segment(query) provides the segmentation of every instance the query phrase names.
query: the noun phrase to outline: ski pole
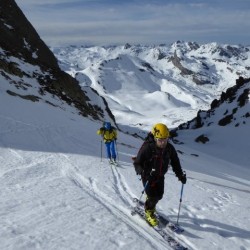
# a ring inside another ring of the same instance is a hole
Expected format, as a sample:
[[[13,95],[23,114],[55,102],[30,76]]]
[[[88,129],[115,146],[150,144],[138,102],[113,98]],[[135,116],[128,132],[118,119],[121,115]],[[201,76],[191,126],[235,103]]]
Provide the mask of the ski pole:
[[[119,156],[117,144],[116,139],[115,141],[116,151],[117,155],[118,163],[119,161]]]
[[[138,201],[138,203],[139,203],[147,187],[149,183],[149,179],[148,179],[145,184],[144,188],[140,197]],[[155,169],[152,169],[150,174],[151,176],[155,174],[154,173]]]
[[[136,214],[136,210],[138,206],[139,207],[141,199],[146,189],[149,182],[148,180],[145,185],[143,191],[142,189],[141,196],[140,195],[139,199],[135,199],[137,198],[133,199],[137,201],[136,204],[136,206],[134,208],[131,212],[132,215],[135,215]]]
[[[101,163],[102,161],[102,139],[101,141]]]
[[[144,188],[141,193],[141,195],[138,200],[137,205],[138,207],[139,205],[139,204],[144,193],[146,189],[149,182],[148,179],[144,187]]]
[[[177,219],[177,223],[175,224],[180,225],[178,224],[180,211],[182,199],[183,192],[184,184],[182,184],[181,193],[180,199],[179,208]]]

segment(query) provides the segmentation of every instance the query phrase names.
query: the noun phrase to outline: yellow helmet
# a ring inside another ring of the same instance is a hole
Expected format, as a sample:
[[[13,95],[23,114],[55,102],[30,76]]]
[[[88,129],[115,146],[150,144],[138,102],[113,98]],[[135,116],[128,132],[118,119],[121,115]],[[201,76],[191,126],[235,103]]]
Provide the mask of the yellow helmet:
[[[156,138],[161,139],[165,139],[169,137],[170,134],[168,129],[166,125],[161,123],[157,123],[159,124],[155,124],[152,129],[152,133],[155,139]]]

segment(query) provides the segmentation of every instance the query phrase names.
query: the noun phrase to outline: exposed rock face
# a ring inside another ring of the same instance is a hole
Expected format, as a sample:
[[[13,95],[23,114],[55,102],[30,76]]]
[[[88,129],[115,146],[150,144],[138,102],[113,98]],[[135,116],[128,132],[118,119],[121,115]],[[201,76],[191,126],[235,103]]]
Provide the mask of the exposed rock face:
[[[0,5],[0,29],[1,33],[0,38],[0,73],[8,80],[17,87],[17,93],[10,91],[6,93],[21,97],[22,95],[18,94],[18,89],[22,88],[28,91],[28,87],[32,87],[29,81],[16,81],[14,82],[11,76],[16,76],[20,78],[24,76],[31,79],[34,78],[38,81],[41,87],[39,91],[41,96],[46,94],[46,92],[58,97],[69,104],[76,107],[81,115],[86,116],[90,116],[96,119],[101,119],[104,115],[103,111],[100,107],[91,105],[87,96],[82,90],[77,80],[61,70],[58,65],[57,60],[54,55],[38,35],[36,31],[17,5],[14,0],[1,0]],[[32,65],[37,66],[41,69],[37,72],[27,72],[23,69],[17,63],[13,61],[13,58],[17,58],[23,62]],[[42,97],[37,96],[33,96],[32,99],[38,101]]]
[[[174,56],[170,58],[170,59],[175,67],[176,67],[180,70],[182,75],[190,75],[195,74],[192,71],[182,66],[181,62],[181,58],[178,57],[176,52],[175,50]]]
[[[240,77],[236,81],[236,85],[232,86],[233,87],[228,88],[226,92],[222,92],[220,100],[215,99],[211,104],[211,109],[204,111],[199,111],[196,118],[189,122],[179,126],[179,129],[186,128],[190,128],[194,129],[199,128],[203,126],[209,126],[211,123],[211,119],[218,109],[225,103],[229,104],[233,103],[233,105],[229,105],[227,110],[224,112],[224,116],[219,118],[218,125],[221,126],[225,126],[228,124],[230,124],[233,119],[235,114],[243,107],[246,105],[250,106],[249,105],[250,83],[250,79],[245,79]],[[247,108],[248,112],[241,118],[249,118],[250,112]],[[229,111],[229,106],[231,107]]]
[[[192,77],[193,82],[194,82],[198,85],[208,84],[212,84],[211,82],[207,80],[205,76],[200,73],[196,73],[189,69],[183,66],[181,62],[182,60],[179,56],[178,58],[176,51],[175,51],[174,55],[169,59],[173,64],[176,68],[178,68],[183,76],[187,76],[191,75]],[[202,64],[205,69],[208,69],[208,67],[205,63]],[[193,47],[191,48],[197,49],[198,47],[191,46]]]
[[[236,84],[232,87],[228,88],[226,92],[222,92],[221,96],[219,100],[215,99],[211,104],[211,109],[204,111],[200,110],[195,118],[188,122],[180,125],[173,133],[174,136],[178,136],[177,135],[178,130],[189,129],[198,129],[203,127],[207,127],[212,125],[225,126],[229,125],[235,127],[235,128],[249,124],[250,112],[250,104],[249,100],[250,90],[250,78],[246,79],[240,77],[236,80]],[[196,142],[205,143],[210,140],[203,135],[198,138],[196,138]]]
[[[26,61],[32,64],[38,64],[45,69],[48,68],[58,68],[57,61],[55,57],[45,44],[40,38],[36,31],[31,24],[26,18],[20,9],[17,5],[14,0],[1,0],[0,9],[1,22],[0,23],[1,34],[0,39],[1,48],[8,52],[12,55],[19,58],[22,57]]]

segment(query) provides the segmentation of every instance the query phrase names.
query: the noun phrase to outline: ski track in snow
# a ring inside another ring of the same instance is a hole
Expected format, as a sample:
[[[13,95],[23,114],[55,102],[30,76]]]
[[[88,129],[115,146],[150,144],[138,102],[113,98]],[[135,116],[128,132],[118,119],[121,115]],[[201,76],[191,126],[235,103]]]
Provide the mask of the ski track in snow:
[[[110,170],[113,176],[113,188],[120,200],[123,204],[122,206],[118,204],[106,193],[105,193],[99,189],[96,183],[92,178],[88,178],[84,177],[80,170],[72,165],[66,170],[64,169],[65,173],[68,177],[75,185],[84,190],[90,196],[104,207],[111,213],[113,214],[117,221],[122,221],[132,230],[140,237],[144,238],[150,246],[150,249],[172,249],[160,236],[143,221],[139,217],[131,215],[131,208],[135,205],[132,200],[134,196],[130,191],[124,179],[118,170],[119,166],[117,167],[106,164],[102,164]],[[187,245],[189,249],[196,249],[189,241],[182,236],[176,236],[176,234],[169,232],[170,235],[175,238],[181,243]],[[64,156],[68,158],[65,154]]]
[[[65,225],[61,225],[65,220],[60,221],[54,225],[55,219],[67,216],[74,219],[75,213],[83,214],[79,223],[81,228],[83,221],[85,209],[89,211],[92,207],[86,209],[85,201],[92,201],[99,204],[100,209],[106,210],[102,214],[113,214],[109,228],[115,233],[118,229],[118,236],[115,240],[109,235],[109,241],[113,240],[113,246],[108,249],[130,249],[134,241],[139,241],[145,243],[145,250],[158,249],[172,249],[169,245],[152,229],[142,220],[136,216],[130,216],[131,209],[134,204],[132,200],[135,196],[122,172],[126,162],[122,162],[119,167],[111,166],[107,162],[98,163],[95,158],[85,162],[81,162],[81,156],[41,152],[32,155],[28,152],[7,148],[2,151],[0,161],[2,165],[0,176],[1,180],[8,184],[6,189],[1,191],[9,195],[14,191],[23,195],[23,201],[15,200],[10,200],[2,206],[3,210],[0,215],[3,219],[2,232],[6,237],[13,238],[12,244],[20,249],[47,249],[54,249],[58,247],[62,249],[77,249],[82,243],[78,241],[75,246],[62,246],[69,237],[76,237],[77,223],[71,225],[70,221]],[[233,211],[235,206],[240,208],[242,200],[246,195],[247,191],[240,186],[234,186],[235,192],[231,193],[227,186],[222,183],[218,186],[216,182],[206,182],[205,186],[202,181],[190,177],[189,182],[197,194],[198,203],[195,196],[182,206],[181,215],[181,222],[186,230],[183,235],[169,234],[190,249],[198,250],[200,246],[192,244],[192,238],[199,238],[202,232],[201,242],[204,235],[208,232],[216,235],[217,245],[210,245],[219,250],[218,236],[234,241],[235,237],[246,241],[250,238],[249,232],[232,223],[222,223],[216,218],[208,218],[208,214],[216,216],[226,213],[231,216],[228,211]],[[63,188],[64,182],[64,177],[81,190],[82,196],[76,196],[77,202],[73,210],[69,200],[55,198],[54,190]],[[92,212],[87,222],[92,222],[96,231],[102,225],[100,217],[96,218]],[[30,201],[31,195],[37,191],[42,193],[52,192],[37,201]],[[89,232],[85,228],[79,232],[83,238],[90,237]],[[36,188],[36,186],[43,185],[44,180],[50,185],[50,189]],[[19,208],[28,211],[27,207],[32,209],[27,215],[23,216],[24,212],[18,213]],[[28,227],[32,227],[38,224],[38,233],[33,233]],[[169,210],[175,218],[178,212],[177,208]],[[11,211],[15,219],[4,220]],[[47,139],[48,145],[58,145],[55,141]],[[89,171],[90,167],[100,168],[95,172]],[[89,176],[89,172],[98,174],[100,170],[100,176]],[[193,229],[196,234],[191,234],[188,228]],[[94,240],[95,248],[99,247],[98,243]],[[64,235],[65,230],[73,235]],[[6,165],[3,159],[9,159]],[[203,194],[208,200],[202,200]],[[50,200],[56,200],[48,206]],[[239,197],[235,194],[241,194],[245,195]],[[26,196],[22,193],[31,192]],[[241,249],[246,250],[242,243]],[[170,175],[166,178],[176,178]],[[104,237],[101,232],[99,237]],[[29,190],[31,186],[35,190]],[[236,239],[236,245],[240,245]],[[77,147],[82,145],[77,143]],[[51,233],[54,229],[56,233]],[[6,249],[11,249],[4,245]]]
[[[87,179],[80,173],[78,169],[74,168],[74,171],[70,170],[67,170],[67,175],[75,185],[84,190],[84,192],[88,194],[90,196],[95,200],[100,203],[102,207],[104,207],[111,213],[115,216],[116,220],[121,220],[134,231],[137,235],[142,236],[146,239],[148,244],[153,248],[158,248],[160,249],[162,245],[157,242],[157,243],[152,244],[152,239],[154,239],[151,234],[149,234],[145,231],[146,230],[141,228],[137,225],[133,223],[132,222],[130,217],[129,219],[129,214],[126,214],[127,211],[122,211],[122,208],[115,205],[114,201],[110,198],[104,193],[99,190],[95,182],[91,177]]]
[[[92,177],[85,177],[85,173],[81,172],[81,167],[74,163],[73,157],[60,153],[60,155],[39,153],[36,158],[27,158],[16,150],[6,149],[6,156],[11,159],[11,165],[5,166],[6,171],[2,171],[0,177],[14,184],[14,186],[9,188],[9,192],[13,188],[21,190],[28,189],[30,185],[41,182],[45,176],[47,168],[58,170],[72,182],[76,186],[80,188],[84,194],[88,194],[92,199],[100,204],[100,206],[113,215],[115,221],[120,224],[125,224],[129,231],[133,231],[136,238],[144,239],[148,245],[146,249],[171,249],[165,241],[152,229],[150,229],[146,223],[136,216],[130,216],[131,209],[134,204],[132,200],[135,196],[128,185],[126,180],[120,172],[122,165],[119,167],[111,166],[107,163],[102,163],[97,167],[109,177],[108,183],[104,189],[98,186],[102,184]],[[186,220],[182,222],[186,229],[185,233],[179,236],[171,235],[190,249],[199,249],[190,242],[187,237],[195,237],[188,232],[188,227],[198,228],[199,231],[212,232],[219,235],[224,238],[232,238],[236,236],[248,238],[249,234],[246,230],[240,230],[236,227],[228,225],[223,225],[218,222],[212,223],[203,214],[223,213],[231,206],[240,206],[236,196],[225,191],[222,191],[212,184],[204,187],[199,180],[193,180],[193,185],[197,191],[204,192],[210,200],[203,204],[197,203],[192,203],[188,205],[184,205],[182,209],[182,217],[187,218],[191,222],[185,227]],[[21,235],[25,233],[27,229],[21,227],[22,222],[16,223],[7,220],[3,225],[4,233],[10,232],[18,238],[17,242],[19,242],[28,248],[41,248],[43,241],[55,241],[55,247],[61,239],[51,235],[47,236],[43,232],[40,236],[30,234],[29,239],[22,239]],[[34,213],[34,219],[29,216],[20,220],[26,220],[26,224],[40,223],[43,225],[39,230],[41,231],[46,228],[47,218],[44,225],[43,217]],[[29,179],[27,183],[15,184],[10,176],[16,175],[18,179]],[[20,204],[14,202],[6,205],[9,211],[13,209],[13,214]],[[66,202],[61,202],[57,205],[59,210],[71,206]],[[46,212],[48,215],[48,219],[54,217],[56,213],[47,207]],[[46,201],[40,202],[34,206],[37,206],[39,210],[43,211]],[[120,248],[126,244],[119,239],[115,244]],[[54,177],[52,171],[51,178],[59,178],[55,173]],[[97,218],[94,217],[90,219],[95,222]],[[93,167],[98,165],[94,160]],[[114,199],[114,193],[117,198],[116,202]],[[60,165],[55,169],[53,165]],[[177,209],[172,213],[177,214]],[[1,216],[5,215],[2,212]]]

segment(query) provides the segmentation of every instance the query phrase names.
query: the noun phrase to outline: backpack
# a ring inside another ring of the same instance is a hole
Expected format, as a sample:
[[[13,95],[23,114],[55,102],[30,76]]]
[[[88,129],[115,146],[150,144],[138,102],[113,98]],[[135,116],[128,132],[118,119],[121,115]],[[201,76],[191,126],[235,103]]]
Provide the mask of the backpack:
[[[144,141],[140,148],[138,152],[142,149],[145,144],[154,142],[154,137],[152,133],[150,131],[144,139]],[[133,156],[132,159],[133,163],[135,161],[136,157],[137,156]]]

